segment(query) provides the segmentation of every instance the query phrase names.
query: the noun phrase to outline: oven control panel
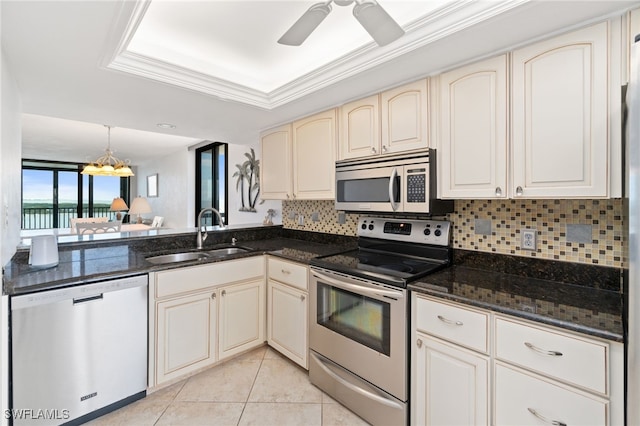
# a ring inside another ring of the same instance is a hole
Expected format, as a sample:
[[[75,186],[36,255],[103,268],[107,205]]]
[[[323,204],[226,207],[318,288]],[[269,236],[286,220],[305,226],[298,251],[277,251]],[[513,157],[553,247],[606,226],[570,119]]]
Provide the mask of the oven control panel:
[[[449,221],[437,220],[397,219],[378,217],[361,217],[358,224],[358,236],[365,237],[407,242],[448,246],[450,241],[450,234],[451,224]]]

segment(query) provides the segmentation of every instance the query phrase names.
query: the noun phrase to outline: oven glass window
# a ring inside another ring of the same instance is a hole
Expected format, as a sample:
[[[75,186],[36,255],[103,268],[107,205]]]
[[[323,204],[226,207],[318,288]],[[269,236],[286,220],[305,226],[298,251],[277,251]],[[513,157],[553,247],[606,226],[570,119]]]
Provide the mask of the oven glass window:
[[[381,177],[379,178],[355,179],[341,179],[337,181],[337,198],[339,202],[360,202],[364,203],[385,202],[389,202],[389,177]],[[394,202],[399,202],[400,192],[399,190],[400,180],[399,176],[395,178],[394,193]]]
[[[317,324],[324,326],[350,339],[358,342],[385,355],[390,356],[390,304],[318,282],[317,287]]]

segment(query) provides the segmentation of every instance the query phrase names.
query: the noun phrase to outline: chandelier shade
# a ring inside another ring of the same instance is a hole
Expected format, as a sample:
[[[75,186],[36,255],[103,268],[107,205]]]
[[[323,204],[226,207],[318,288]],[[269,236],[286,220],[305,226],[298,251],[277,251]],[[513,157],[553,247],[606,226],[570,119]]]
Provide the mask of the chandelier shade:
[[[85,175],[104,176],[128,177],[135,175],[129,166],[129,160],[121,160],[115,157],[110,147],[110,138],[111,126],[105,125],[108,130],[108,145],[104,155],[95,160],[84,167],[81,174]]]

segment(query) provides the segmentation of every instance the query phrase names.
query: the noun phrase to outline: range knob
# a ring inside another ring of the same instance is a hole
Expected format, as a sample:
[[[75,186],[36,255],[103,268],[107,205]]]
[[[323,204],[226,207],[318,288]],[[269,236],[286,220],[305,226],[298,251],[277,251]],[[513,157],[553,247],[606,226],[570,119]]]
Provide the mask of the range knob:
[[[367,226],[364,222],[361,226],[362,231],[363,230],[366,230],[367,228]]]
[[[428,228],[427,228],[423,231],[424,235],[429,236],[431,234],[431,230]]]
[[[436,229],[438,230],[434,230],[436,231],[434,232],[435,236],[440,237],[442,233],[440,229]]]
[[[373,224],[369,224],[368,229],[372,231],[373,229],[374,231],[374,226]]]

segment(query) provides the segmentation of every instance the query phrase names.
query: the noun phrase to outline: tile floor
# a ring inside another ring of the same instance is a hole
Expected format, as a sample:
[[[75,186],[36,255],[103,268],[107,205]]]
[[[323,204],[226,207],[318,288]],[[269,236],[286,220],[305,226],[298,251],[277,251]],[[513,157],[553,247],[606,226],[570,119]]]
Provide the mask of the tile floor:
[[[90,426],[115,425],[256,425],[264,426],[273,425],[316,425],[320,426],[343,425],[361,426],[369,424],[329,397],[309,382],[307,372],[272,349],[264,346],[163,389],[150,394],[145,398],[90,422]]]

